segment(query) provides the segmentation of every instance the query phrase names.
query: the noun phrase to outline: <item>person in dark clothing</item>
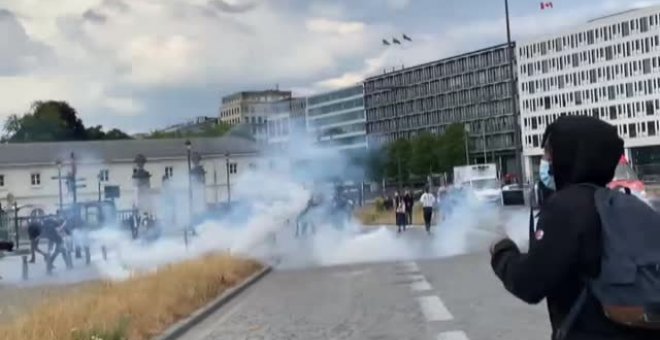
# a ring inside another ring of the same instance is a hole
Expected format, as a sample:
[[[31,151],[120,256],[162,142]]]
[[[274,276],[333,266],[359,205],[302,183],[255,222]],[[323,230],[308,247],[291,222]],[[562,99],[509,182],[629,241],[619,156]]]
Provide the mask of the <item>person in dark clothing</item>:
[[[556,191],[542,206],[533,241],[527,254],[522,254],[514,242],[509,239],[498,241],[491,249],[491,266],[509,292],[527,303],[534,304],[546,299],[554,338],[570,310],[584,287],[584,279],[597,277],[600,273],[600,261],[602,252],[601,237],[601,224],[594,200],[594,187],[575,184],[586,183],[602,188],[612,180],[618,160],[623,153],[623,141],[618,137],[616,128],[595,118],[580,116],[568,116],[560,118],[548,127],[543,137],[542,144],[545,150],[544,160],[550,164],[550,172]],[[660,339],[660,333],[629,328],[614,323],[606,317],[600,304],[590,293],[565,339],[569,340],[614,339],[621,340]]]
[[[68,268],[72,266],[69,254],[64,244],[64,239],[61,235],[70,232],[66,227],[66,221],[60,221],[53,219],[49,219],[43,223],[40,236],[46,238],[49,242],[49,254],[47,257],[47,266],[49,273],[54,267],[54,262],[57,256],[61,254],[65,263]],[[54,250],[50,253],[51,244],[53,246]]]
[[[405,213],[407,221],[406,225],[412,225],[413,221],[412,220],[414,201],[413,196],[407,189],[403,197],[403,201],[405,206]]]
[[[36,259],[35,260],[36,252],[47,258],[47,253],[43,251],[39,248],[39,243],[42,230],[42,224],[36,220],[32,220],[28,225],[28,229],[27,229],[30,242],[31,257],[29,261],[31,263],[35,263]]]

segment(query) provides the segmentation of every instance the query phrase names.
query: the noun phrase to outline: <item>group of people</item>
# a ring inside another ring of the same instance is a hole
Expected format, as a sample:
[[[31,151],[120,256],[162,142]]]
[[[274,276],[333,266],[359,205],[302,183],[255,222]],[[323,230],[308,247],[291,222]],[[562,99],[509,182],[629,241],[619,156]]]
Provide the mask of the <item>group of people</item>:
[[[59,255],[61,255],[68,269],[72,267],[72,260],[70,255],[74,247],[72,237],[72,226],[68,224],[66,220],[52,217],[41,220],[36,218],[31,220],[28,225],[28,233],[30,244],[31,257],[29,263],[35,263],[36,259],[36,253],[40,254],[44,257],[49,273],[54,267],[54,262]],[[43,240],[47,241],[48,246],[46,252],[40,248],[40,242]]]
[[[395,212],[395,217],[398,233],[400,233],[406,230],[408,226],[413,224],[413,210],[415,201],[409,190],[406,190],[403,196],[400,196],[398,190],[395,194],[393,200]],[[419,201],[421,203],[423,211],[423,217],[426,231],[430,234],[433,214],[436,203],[436,197],[426,188]]]

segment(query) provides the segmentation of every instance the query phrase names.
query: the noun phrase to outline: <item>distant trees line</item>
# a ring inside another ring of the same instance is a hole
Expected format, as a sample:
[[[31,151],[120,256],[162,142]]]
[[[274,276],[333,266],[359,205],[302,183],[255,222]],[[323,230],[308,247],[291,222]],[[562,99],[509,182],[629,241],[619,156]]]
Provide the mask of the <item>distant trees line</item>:
[[[130,135],[119,129],[104,130],[101,125],[86,127],[73,107],[64,101],[47,100],[34,102],[27,113],[21,115],[17,114],[10,115],[5,121],[3,134],[0,141],[13,143],[64,141],[116,140],[133,139]],[[154,131],[145,136],[145,138],[179,138],[202,137],[215,137],[222,136],[231,129],[228,125],[222,123],[218,124],[210,124],[196,131],[184,132],[166,132]]]

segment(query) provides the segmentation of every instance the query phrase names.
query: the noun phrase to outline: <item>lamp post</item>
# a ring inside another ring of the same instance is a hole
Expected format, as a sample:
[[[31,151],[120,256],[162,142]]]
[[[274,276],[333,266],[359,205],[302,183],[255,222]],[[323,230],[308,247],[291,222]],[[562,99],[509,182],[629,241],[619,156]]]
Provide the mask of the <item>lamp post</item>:
[[[514,55],[515,51],[512,42],[511,37],[510,20],[508,0],[505,0],[506,29],[507,33],[507,41],[509,49],[509,66],[511,78],[511,107],[513,115],[514,125],[514,137],[515,159],[515,169],[521,180],[523,177],[523,173],[520,146],[521,148],[521,137],[519,113],[516,101],[516,95],[517,87],[515,79],[515,60]]]
[[[231,192],[230,173],[230,165],[229,160],[230,154],[228,153],[225,154],[226,164],[226,171],[227,191],[228,196],[227,200],[229,206],[231,203]]]
[[[61,174],[62,168],[62,162],[61,160],[57,160],[56,164],[58,169],[58,177],[57,175],[58,183],[58,195],[59,211],[62,212],[63,208],[63,204],[62,183],[62,172]]]
[[[465,149],[465,153],[466,161],[467,165],[470,165],[469,150],[469,138],[470,128],[469,124],[465,124],[464,127],[464,133]]]
[[[102,200],[101,187],[101,183],[103,179],[103,170],[100,170],[97,176],[98,190],[98,200],[99,202]]]
[[[191,154],[191,150],[192,144],[190,140],[186,140],[185,144],[187,152],[188,177],[188,201],[189,217],[192,224],[192,214],[193,208],[192,201],[193,197],[192,190],[192,177]]]

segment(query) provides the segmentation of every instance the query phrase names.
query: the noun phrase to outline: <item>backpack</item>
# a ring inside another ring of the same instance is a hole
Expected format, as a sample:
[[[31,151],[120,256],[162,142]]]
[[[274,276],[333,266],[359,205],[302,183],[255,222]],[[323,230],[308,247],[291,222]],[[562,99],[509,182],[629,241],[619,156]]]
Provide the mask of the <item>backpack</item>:
[[[607,318],[615,323],[634,328],[660,330],[660,213],[635,196],[626,188],[625,192],[584,184],[580,184],[595,188],[594,197],[596,208],[600,217],[602,228],[602,247],[601,270],[599,277],[586,280],[585,287],[556,334],[556,339],[563,339],[575,320],[589,293],[599,301]]]

